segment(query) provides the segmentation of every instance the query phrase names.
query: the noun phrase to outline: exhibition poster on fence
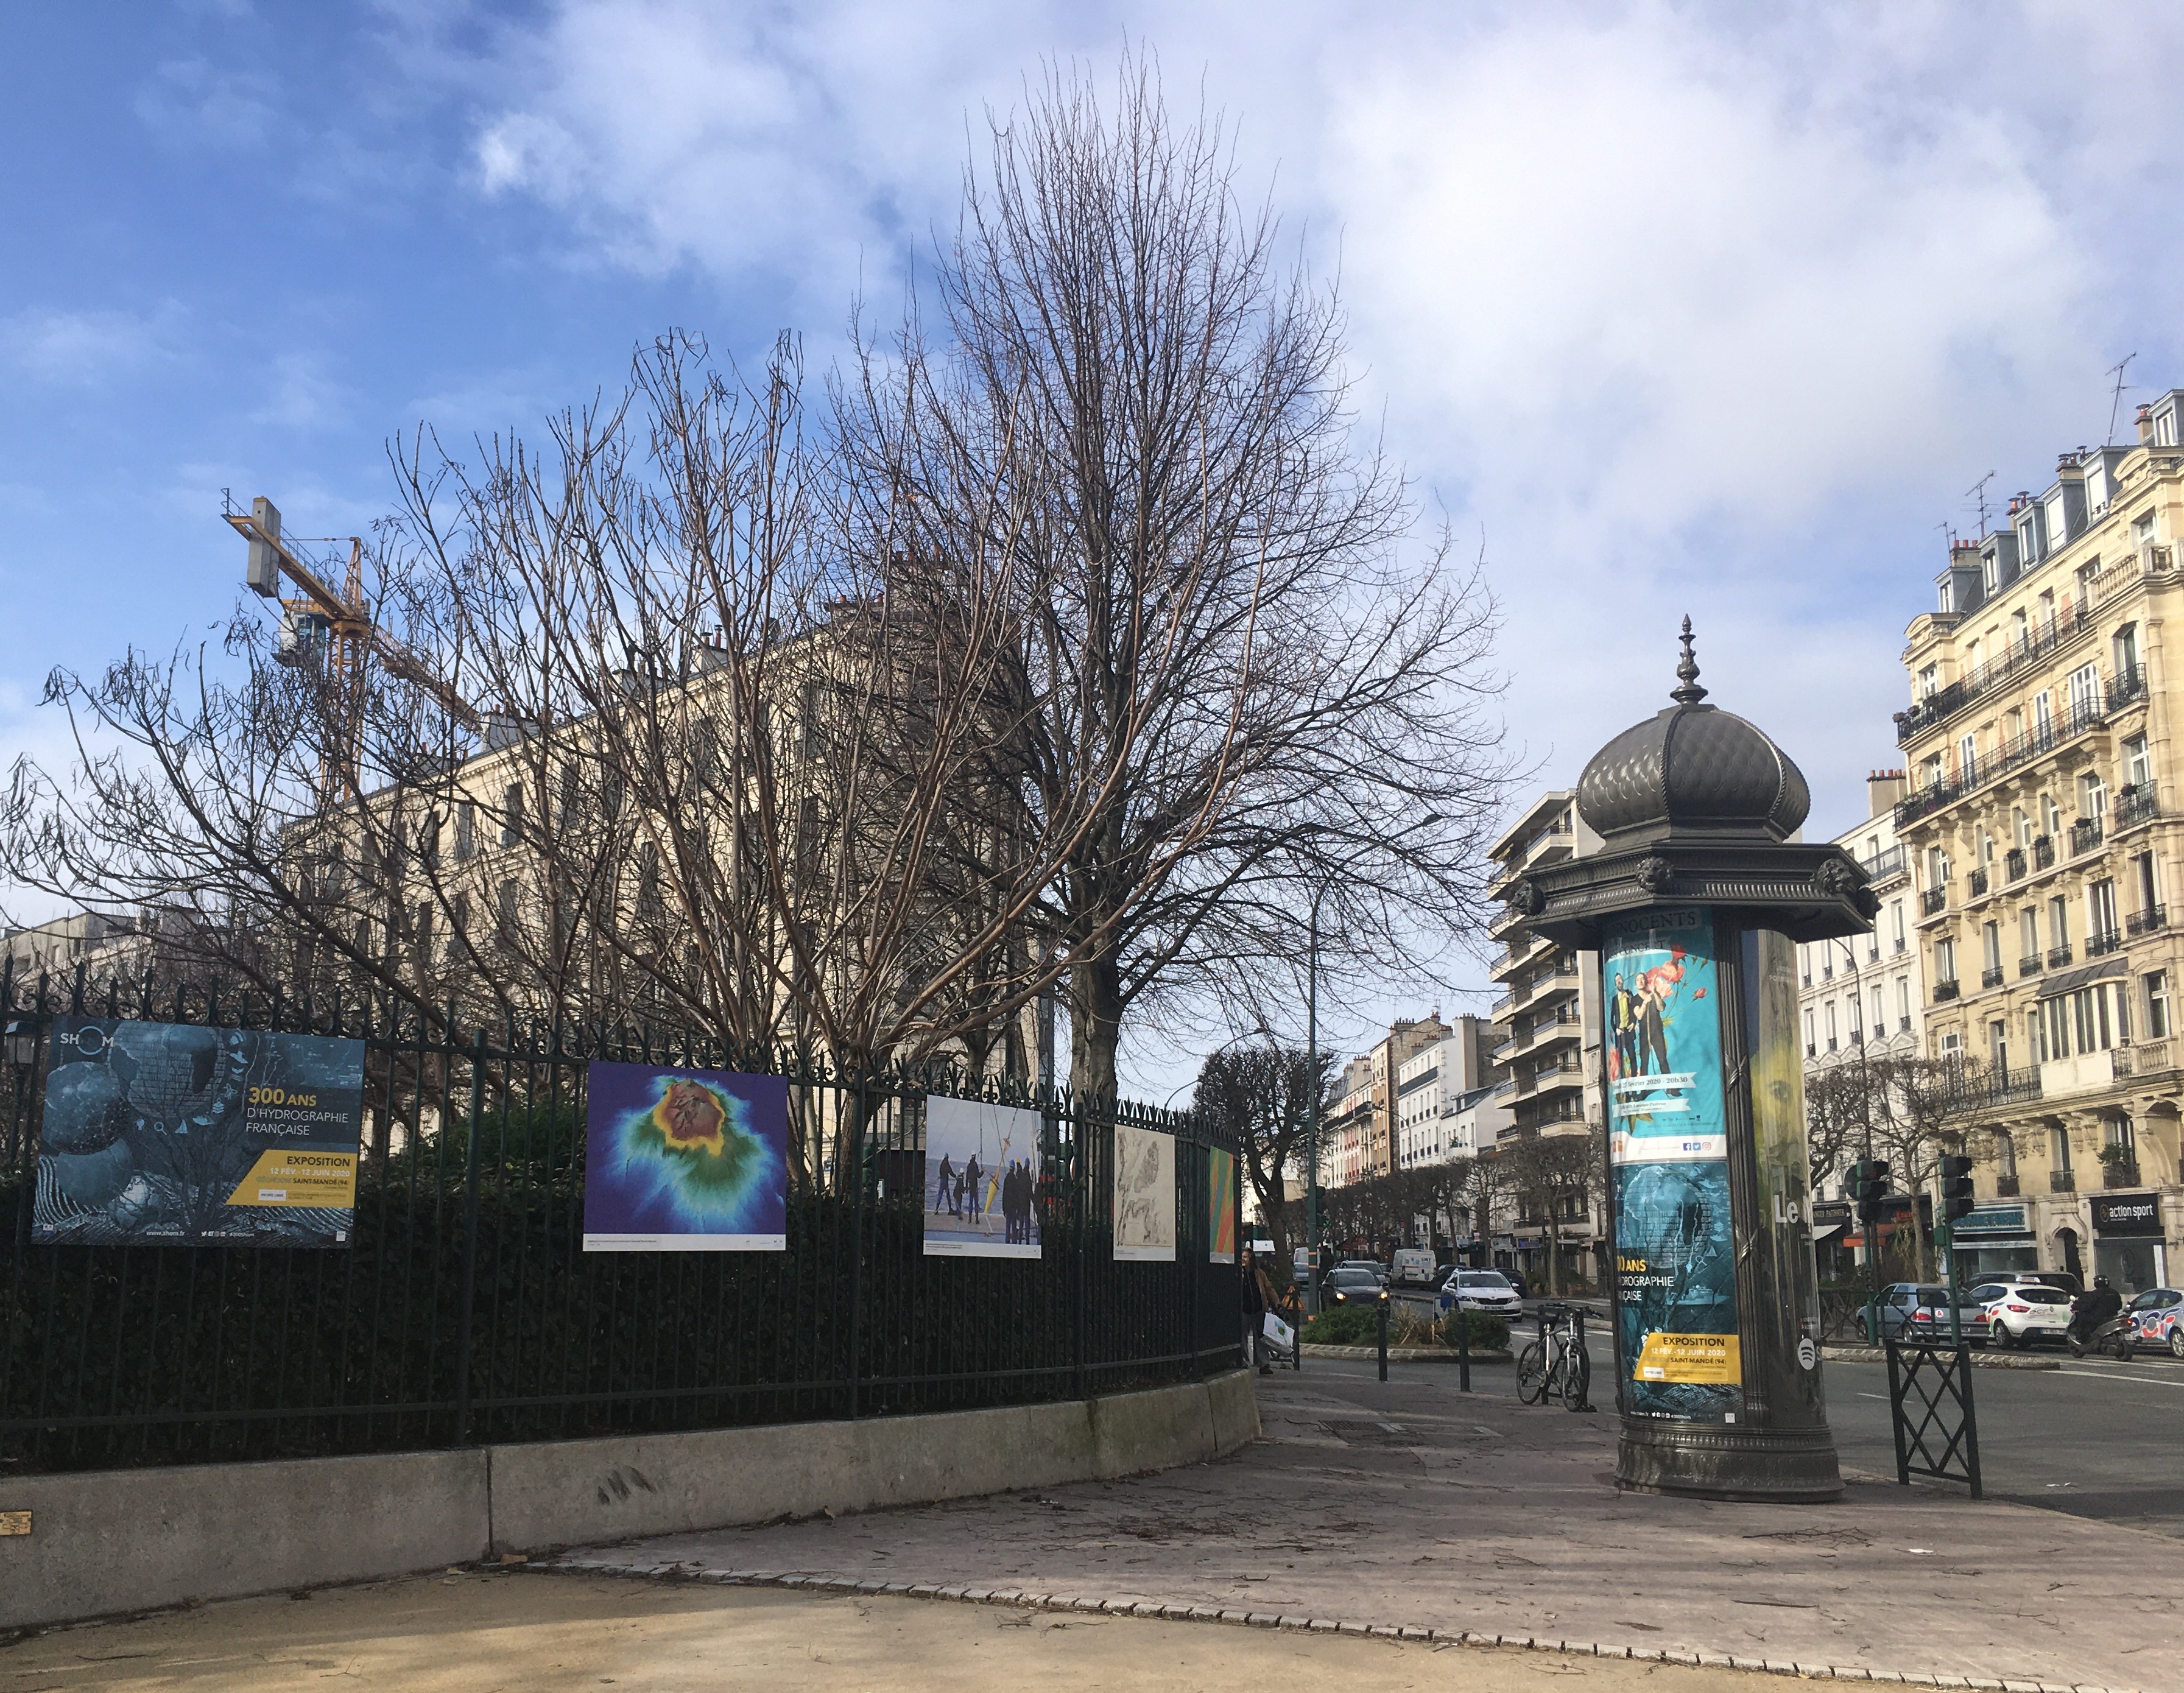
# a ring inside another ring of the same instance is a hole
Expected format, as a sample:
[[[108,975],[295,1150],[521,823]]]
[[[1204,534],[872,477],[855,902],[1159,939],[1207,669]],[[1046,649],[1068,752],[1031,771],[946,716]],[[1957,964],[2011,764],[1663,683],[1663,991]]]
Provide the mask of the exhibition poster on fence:
[[[363,1113],[364,1042],[356,1039],[65,1016],[53,1021],[33,1214],[33,1238],[47,1243],[345,1247],[352,1242]]]
[[[1129,1261],[1173,1261],[1176,1256],[1177,1224],[1176,1178],[1173,1138],[1167,1133],[1118,1124],[1114,1130],[1113,1182],[1113,1251],[1116,1260]]]
[[[928,1256],[1038,1259],[1043,1251],[1037,1207],[1040,1115],[1028,1109],[936,1096],[926,1100],[923,1173],[923,1253]]]
[[[583,1250],[589,1251],[778,1251],[786,1250],[788,1084],[780,1077],[594,1061],[588,1067]]]

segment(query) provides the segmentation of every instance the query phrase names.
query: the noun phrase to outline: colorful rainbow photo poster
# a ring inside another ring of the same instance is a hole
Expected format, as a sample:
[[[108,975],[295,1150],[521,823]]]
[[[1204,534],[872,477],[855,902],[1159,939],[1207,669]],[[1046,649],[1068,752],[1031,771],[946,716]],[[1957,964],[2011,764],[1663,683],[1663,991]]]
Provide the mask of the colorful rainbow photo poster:
[[[779,1077],[595,1061],[589,1065],[582,1250],[588,1251],[779,1251],[786,1250],[787,1173],[787,1082]]]

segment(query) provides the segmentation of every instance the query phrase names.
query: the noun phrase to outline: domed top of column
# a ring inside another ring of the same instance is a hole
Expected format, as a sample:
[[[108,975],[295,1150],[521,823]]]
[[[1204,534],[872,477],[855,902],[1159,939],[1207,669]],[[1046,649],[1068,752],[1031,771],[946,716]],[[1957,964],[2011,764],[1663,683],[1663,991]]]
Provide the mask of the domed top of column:
[[[1576,806],[1586,822],[1611,847],[1621,838],[1694,833],[1712,836],[1760,834],[1780,843],[1800,827],[1810,810],[1809,788],[1800,770],[1762,730],[1741,717],[1702,703],[1708,691],[1700,686],[1689,616],[1683,622],[1674,704],[1614,737],[1592,757],[1579,782]]]

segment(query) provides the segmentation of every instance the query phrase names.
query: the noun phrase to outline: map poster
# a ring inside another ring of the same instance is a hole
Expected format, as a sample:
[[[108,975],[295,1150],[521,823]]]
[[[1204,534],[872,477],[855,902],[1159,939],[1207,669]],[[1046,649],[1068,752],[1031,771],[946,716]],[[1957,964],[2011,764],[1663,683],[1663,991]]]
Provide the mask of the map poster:
[[[1736,1422],[1743,1403],[1714,931],[1709,910],[1650,911],[1609,926],[1602,943],[1602,964],[1607,1038],[1609,1155],[1615,1201],[1618,1355],[1629,1373],[1624,1404],[1635,1415],[1677,1420]]]
[[[352,1243],[362,1116],[364,1045],[362,1040],[64,1016],[53,1020],[33,1215],[33,1238],[47,1243],[346,1247]]]
[[[787,1249],[787,1082],[779,1077],[595,1061],[588,1069],[583,1251],[779,1251]]]
[[[1040,1115],[1032,1111],[989,1103],[928,1095],[926,1103],[923,1209],[923,1253],[928,1256],[1039,1259],[1043,1252],[1037,1204]]]
[[[1176,1170],[1172,1135],[1118,1123],[1114,1129],[1113,1181],[1113,1252],[1115,1260],[1130,1261],[1173,1261],[1176,1256]]]
[[[1208,1149],[1208,1262],[1218,1265],[1234,1265],[1237,1261],[1237,1198],[1236,1161],[1233,1154],[1218,1148]]]

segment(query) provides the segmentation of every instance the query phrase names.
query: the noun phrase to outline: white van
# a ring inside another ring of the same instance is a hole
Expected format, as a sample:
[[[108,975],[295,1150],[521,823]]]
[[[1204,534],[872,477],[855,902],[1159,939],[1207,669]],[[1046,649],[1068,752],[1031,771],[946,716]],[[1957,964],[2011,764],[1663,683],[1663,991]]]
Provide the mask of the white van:
[[[1437,1264],[1435,1252],[1428,1249],[1397,1249],[1393,1255],[1391,1280],[1395,1285],[1424,1287],[1430,1284]]]

